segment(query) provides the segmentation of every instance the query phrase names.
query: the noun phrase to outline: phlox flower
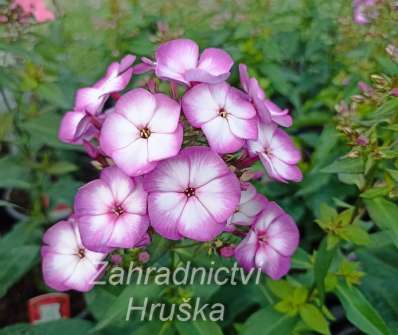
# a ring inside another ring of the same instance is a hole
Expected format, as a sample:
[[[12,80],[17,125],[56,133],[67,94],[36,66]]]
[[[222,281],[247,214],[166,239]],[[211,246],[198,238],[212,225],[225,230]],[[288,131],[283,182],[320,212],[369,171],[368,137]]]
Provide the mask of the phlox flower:
[[[130,91],[123,95],[117,102],[115,106],[115,111],[106,118],[103,124],[100,137],[100,146],[103,151],[112,158],[117,166],[129,175],[134,176],[140,175],[151,171],[156,165],[158,161],[164,159],[174,156],[179,153],[183,138],[183,127],[179,124],[180,106],[176,101],[163,94],[153,94],[143,88],[139,88]]]
[[[199,241],[210,241],[224,230],[227,220],[233,213],[239,202],[240,196],[240,186],[239,181],[220,157],[207,147],[190,147],[181,151],[179,155],[159,163],[155,170],[144,177],[144,186],[148,194],[148,211],[152,226],[156,232],[168,239],[177,240],[185,237]]]
[[[198,84],[186,92],[182,99],[182,108],[185,115],[192,126],[201,128],[207,139],[211,148],[218,153],[232,153],[240,149],[244,144],[247,139],[257,139],[257,126],[258,120],[256,116],[256,112],[252,104],[244,98],[244,93],[237,89],[232,87],[228,83],[224,82],[219,84]]]
[[[82,239],[83,245],[91,250],[104,252],[114,248],[132,248],[143,243],[143,239],[147,239],[146,234],[149,224],[147,213],[147,195],[143,188],[142,178],[131,178],[116,167],[112,166],[104,169],[101,173],[100,178],[90,182],[79,189],[75,198],[74,209],[75,216]]]
[[[258,214],[265,208],[269,201],[262,195],[258,193],[253,185],[249,183],[241,183],[241,191],[240,200],[239,204],[235,210],[234,214],[227,220],[226,230],[234,230],[234,225],[251,226],[255,220]]]
[[[98,128],[100,128],[105,117],[102,113],[102,109],[106,101],[109,97],[111,93],[120,92],[127,86],[132,76],[132,70],[131,66],[135,60],[135,55],[127,55],[119,62],[113,62],[108,68],[105,76],[97,82],[91,87],[82,88],[77,91],[75,99],[75,105],[73,110],[66,113],[61,121],[58,136],[62,142],[74,144],[81,144],[84,139],[90,139],[94,135],[98,135]]]
[[[281,126],[286,127],[290,127],[292,124],[292,118],[289,114],[289,110],[285,109],[283,110],[270,100],[266,98],[266,96],[263,90],[260,86],[256,78],[252,77],[249,77],[248,73],[247,66],[243,64],[239,64],[239,68],[240,80],[242,88],[247,93],[249,97],[256,109],[259,117],[262,122],[267,123],[274,122]]]
[[[377,11],[373,8],[376,4],[376,0],[354,0],[353,3],[353,16],[354,22],[361,25],[370,23],[371,19],[373,19],[376,15],[377,17]]]
[[[267,172],[270,177],[279,181],[284,182],[293,181],[298,182],[303,178],[300,169],[295,165],[300,161],[301,157],[300,151],[296,148],[287,133],[278,128],[276,124],[267,124],[259,123],[258,128],[258,138],[255,140],[251,140],[247,141],[247,146],[248,150],[251,155],[258,155]]]
[[[54,13],[48,8],[43,0],[13,0],[12,5],[13,8],[20,7],[25,15],[33,15],[37,22],[42,23],[42,22],[53,21],[55,17]]]
[[[156,52],[155,73],[160,79],[172,80],[189,86],[193,83],[197,82],[208,83],[219,83],[225,80],[229,77],[233,61],[230,55],[222,49],[214,48],[206,48],[199,56],[199,47],[194,41],[187,39],[177,39],[166,42],[160,45]]]
[[[235,257],[240,265],[247,271],[253,268],[259,268],[275,280],[279,279],[289,271],[291,262],[291,257],[297,248],[299,241],[299,232],[297,227],[292,218],[288,215],[277,205],[273,202],[269,202],[266,207],[257,218],[252,227],[246,236],[235,249]]]
[[[44,235],[43,240],[44,244],[41,249],[43,278],[46,284],[53,289],[60,291],[65,291],[71,289],[85,292],[91,290],[93,286],[93,282],[100,274],[100,262],[106,257],[106,253],[100,253],[88,250],[82,243],[77,225],[73,219],[65,221],[60,221],[48,229]]]

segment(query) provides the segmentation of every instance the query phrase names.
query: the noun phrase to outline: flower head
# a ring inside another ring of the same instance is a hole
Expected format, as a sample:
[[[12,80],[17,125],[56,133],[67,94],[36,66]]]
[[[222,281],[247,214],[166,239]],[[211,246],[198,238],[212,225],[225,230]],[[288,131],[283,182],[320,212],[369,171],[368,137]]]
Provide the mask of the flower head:
[[[206,147],[191,147],[183,150],[178,156],[160,162],[154,171],[144,177],[144,183],[145,189],[148,193],[148,211],[151,223],[156,232],[167,238],[175,240],[187,237],[194,240],[203,241],[211,240],[223,231],[227,220],[233,213],[239,201],[240,195],[240,185],[238,179],[229,169],[219,156]]]
[[[354,0],[353,3],[353,18],[356,23],[361,25],[370,23],[371,19],[372,19],[377,16],[377,11],[373,8],[376,4],[376,0]]]
[[[289,110],[283,110],[270,100],[266,98],[265,94],[263,90],[260,86],[256,78],[250,78],[248,74],[247,66],[243,64],[239,64],[239,68],[240,80],[242,88],[248,95],[250,99],[255,107],[259,117],[262,122],[267,123],[274,122],[281,126],[286,127],[290,127],[292,124],[292,118],[289,114]]]
[[[227,230],[233,230],[235,225],[251,226],[255,220],[257,216],[268,204],[268,200],[262,195],[258,193],[253,185],[249,183],[242,183],[241,188],[242,188],[241,193],[240,200],[239,204],[234,213],[227,221]]]
[[[294,181],[299,182],[302,178],[302,174],[300,170],[296,165],[301,159],[300,151],[295,147],[292,141],[286,133],[280,129],[274,124],[265,124],[259,123],[258,134],[258,139],[253,141],[251,140],[246,143],[250,154],[254,155],[258,155],[270,177],[282,182]]]
[[[13,9],[18,6],[22,10],[24,14],[29,16],[33,15],[37,22],[43,23],[41,22],[54,21],[55,17],[54,13],[48,8],[43,0],[13,0],[12,5]]]
[[[185,93],[182,99],[182,108],[184,113],[188,120],[194,127],[201,128],[207,139],[211,148],[218,153],[232,153],[240,149],[244,144],[247,139],[257,139],[257,122],[256,111],[252,105],[245,97],[244,93],[224,82],[219,84],[200,84],[195,86]]]
[[[59,291],[65,291],[71,289],[82,291],[89,291],[93,286],[93,282],[100,274],[100,262],[106,257],[106,253],[100,253],[88,250],[81,242],[79,231],[74,220],[70,219],[66,221],[60,221],[48,229],[44,235],[43,240],[44,244],[41,249],[42,261],[42,268],[44,280],[47,285],[52,288]]]
[[[218,83],[226,80],[229,76],[233,61],[229,54],[222,49],[212,48],[205,49],[199,57],[199,47],[194,41],[187,39],[176,39],[160,45],[156,52],[156,59],[155,72],[158,77],[164,79],[171,80],[190,86],[193,82],[214,83]]]
[[[84,245],[91,250],[98,251],[108,251],[113,248],[131,248],[139,244],[144,237],[149,225],[147,213],[147,195],[143,188],[142,182],[141,178],[130,178],[114,165],[103,170],[99,179],[92,181],[80,188],[75,198],[74,211],[82,239]]]
[[[271,201],[258,217],[247,235],[235,249],[235,256],[239,264],[247,271],[255,267],[259,268],[273,279],[276,280],[282,277],[289,271],[291,262],[291,257],[297,248],[299,240],[299,232],[297,227],[292,218],[288,215],[277,205]]]
[[[179,123],[180,109],[180,105],[174,100],[163,94],[153,94],[144,89],[140,88],[129,91],[123,95],[118,101],[115,107],[115,111],[107,117],[102,127],[100,138],[100,145],[102,150],[114,160],[115,164],[127,174],[133,176],[141,175],[154,169],[158,161],[177,155],[181,147],[183,136],[183,131],[182,127]]]

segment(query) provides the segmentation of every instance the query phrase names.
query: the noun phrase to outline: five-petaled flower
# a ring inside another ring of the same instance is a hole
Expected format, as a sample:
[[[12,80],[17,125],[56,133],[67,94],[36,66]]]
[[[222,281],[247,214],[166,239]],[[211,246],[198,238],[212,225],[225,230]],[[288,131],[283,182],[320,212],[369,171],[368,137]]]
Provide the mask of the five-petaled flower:
[[[82,239],[83,245],[91,250],[102,252],[106,252],[114,248],[130,248],[142,244],[142,240],[147,237],[145,234],[149,226],[149,222],[147,214],[147,195],[143,188],[142,178],[132,178],[128,176],[115,166],[103,170],[99,179],[90,182],[79,189],[75,199],[74,210],[76,219]]]
[[[232,153],[240,149],[248,138],[253,140],[257,138],[257,125],[258,121],[255,110],[251,103],[244,98],[244,93],[224,82],[220,84],[200,84],[195,86],[185,93],[182,100],[182,108],[184,113],[188,120],[194,127],[201,128],[207,139],[211,148],[218,153]]]
[[[219,156],[206,147],[191,147],[185,149],[177,156],[159,163],[155,170],[144,177],[145,189],[148,193],[148,210],[152,227],[161,235],[169,239],[177,240],[185,237],[200,241],[210,241],[224,230],[228,218],[232,215],[238,204],[240,196],[240,185],[238,180]]]
[[[155,73],[159,78],[166,79],[181,83],[189,86],[193,83],[219,83],[225,81],[229,76],[233,61],[230,55],[222,49],[214,48],[205,49],[199,57],[199,47],[194,41],[187,39],[176,39],[163,44],[157,49],[156,54]]]
[[[183,128],[179,122],[180,112],[180,105],[175,101],[169,97],[161,93],[153,94],[144,89],[140,88],[130,91],[122,96],[118,101],[115,107],[115,111],[108,116],[103,125],[100,138],[100,145],[103,151],[113,159],[116,165],[126,173],[132,176],[142,175],[154,169],[158,161],[177,155],[180,150],[183,138]]]
[[[80,234],[74,219],[70,218],[69,220],[61,221],[49,228],[44,235],[43,240],[44,244],[41,249],[43,277],[47,285],[56,290],[61,291],[72,289],[80,291],[90,291],[94,285],[94,282],[100,274],[102,266],[101,262],[108,254],[96,252],[89,250],[82,244]]]
[[[259,268],[273,279],[276,280],[282,277],[289,271],[291,262],[291,257],[297,248],[299,240],[299,232],[297,227],[292,218],[288,215],[277,205],[273,202],[269,202],[268,204],[260,214],[246,236],[235,249],[235,256],[239,264],[247,271],[253,268]]]
[[[295,165],[300,161],[301,157],[300,151],[296,148],[288,135],[274,124],[267,124],[259,123],[258,130],[258,138],[255,140],[249,140],[247,143],[248,150],[251,155],[258,155],[270,177],[279,181],[284,182],[293,181],[298,182],[303,178],[300,169]]]

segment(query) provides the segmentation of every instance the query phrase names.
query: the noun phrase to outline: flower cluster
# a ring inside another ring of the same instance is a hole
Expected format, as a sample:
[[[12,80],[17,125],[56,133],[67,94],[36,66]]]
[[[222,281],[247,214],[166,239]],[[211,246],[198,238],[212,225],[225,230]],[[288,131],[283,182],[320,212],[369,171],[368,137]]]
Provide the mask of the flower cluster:
[[[153,60],[144,57],[141,63],[134,65],[137,57],[129,55],[109,66],[105,76],[93,85],[77,90],[74,109],[66,113],[60,126],[59,137],[63,142],[83,145],[89,155],[102,170],[99,178],[81,187],[76,194],[73,215],[69,220],[57,223],[46,232],[42,251],[44,277],[48,285],[58,290],[74,289],[85,291],[91,289],[88,279],[98,276],[98,269],[94,261],[102,259],[119,248],[133,248],[147,246],[155,232],[168,240],[180,240],[186,238],[201,242],[211,241],[222,234],[231,234],[242,241],[236,247],[226,242],[218,249],[225,258],[234,255],[244,269],[259,267],[274,280],[288,273],[291,257],[298,245],[299,232],[291,217],[278,206],[257,192],[250,180],[259,176],[252,165],[260,160],[271,179],[281,182],[300,181],[302,176],[297,164],[300,159],[300,154],[285,131],[279,127],[289,127],[293,122],[288,110],[283,110],[267,98],[256,79],[249,77],[246,65],[239,65],[241,90],[227,83],[234,61],[226,51],[214,48],[205,49],[200,53],[197,43],[187,39],[177,39],[160,45]],[[125,91],[132,78],[144,72],[149,76],[146,86]],[[168,85],[169,89],[167,93],[161,91],[159,83]]]

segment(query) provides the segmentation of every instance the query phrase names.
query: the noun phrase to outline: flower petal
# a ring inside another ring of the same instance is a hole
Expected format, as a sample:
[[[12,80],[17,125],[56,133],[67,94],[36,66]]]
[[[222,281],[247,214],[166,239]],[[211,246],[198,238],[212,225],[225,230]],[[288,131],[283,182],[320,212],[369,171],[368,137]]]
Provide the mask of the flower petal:
[[[75,143],[75,141],[74,141],[78,126],[80,122],[84,117],[87,114],[83,112],[70,111],[72,112],[68,112],[63,116],[59,130],[58,137],[62,142],[69,143]]]
[[[224,109],[229,113],[237,117],[245,119],[250,119],[256,116],[256,111],[252,104],[248,100],[243,98],[244,94],[243,92],[235,88],[231,87],[226,97]]]
[[[102,91],[96,88],[90,87],[86,87],[88,88],[83,88],[78,90],[76,94],[74,110],[86,112],[90,114],[95,115],[102,107],[107,97]]]
[[[104,169],[101,173],[101,178],[108,186],[113,195],[113,199],[117,204],[121,204],[129,195],[133,190],[135,186],[133,180],[127,175],[115,166],[111,166]]]
[[[266,234],[269,239],[269,243],[272,247],[274,249],[282,255],[287,256],[291,256],[294,252],[298,246],[299,242],[299,232],[297,227],[292,218],[286,214],[285,214],[276,219],[269,227]]]
[[[177,128],[180,114],[180,105],[175,101],[167,96],[163,94],[155,94],[156,104],[156,109],[152,118],[150,121],[148,126],[151,132],[162,133],[170,133],[175,132],[176,128]]]
[[[106,118],[101,129],[100,140],[100,145],[102,150],[108,155],[112,155],[113,151],[123,148],[127,146],[139,138],[140,136],[139,130],[129,121],[125,117],[120,114],[114,112],[109,115]]]
[[[277,280],[287,274],[290,268],[291,262],[290,257],[286,257],[281,255],[271,247],[267,245],[263,246],[260,246],[257,251],[255,258],[255,262],[256,266],[261,268],[263,272],[267,273],[273,280]]]
[[[210,121],[203,124],[202,129],[208,141],[210,146],[215,152],[223,154],[228,153],[232,153],[238,150],[243,146],[244,142],[241,138],[239,138],[232,133],[229,125],[227,119],[219,116],[214,119]]]
[[[231,173],[228,167],[222,159],[216,154],[207,147],[195,146],[197,147],[189,147],[183,150],[180,155],[184,157],[188,160],[189,164],[189,170],[190,170],[188,179],[189,181],[189,186],[194,188],[198,188],[206,184],[214,179]],[[184,191],[188,185],[182,190]]]
[[[152,227],[154,228],[157,233],[166,238],[176,240],[183,238],[178,231],[178,221],[185,206],[186,202],[186,197],[184,193],[168,192],[155,192],[148,195],[148,211]]]
[[[254,225],[255,230],[259,233],[263,233],[267,231],[268,227],[279,217],[284,214],[285,214],[283,210],[274,202],[269,202],[265,209],[260,213]]]
[[[202,124],[217,117],[220,107],[214,99],[209,89],[209,86],[205,84],[199,84],[187,91],[184,95],[182,99],[182,108],[185,115],[190,123],[195,127],[201,127]]]
[[[148,161],[156,161],[172,157],[178,154],[180,150],[182,144],[183,138],[183,128],[180,123],[174,133],[152,133],[148,139]]]
[[[108,213],[114,202],[113,195],[109,187],[104,181],[100,180],[93,180],[79,189],[76,195],[74,205],[74,210],[77,217],[85,215],[96,215]]]
[[[184,72],[190,69],[196,68],[199,55],[199,50],[198,46],[194,41],[187,39],[177,39],[161,44],[156,53],[156,75],[161,78],[175,80],[185,83],[187,83],[183,77]]]
[[[217,223],[206,208],[200,203],[196,197],[190,197],[187,201],[178,222],[178,232],[182,235],[191,239],[199,241],[208,241],[213,239],[223,231],[225,224],[221,224]]]
[[[239,181],[234,174],[231,173],[215,179],[197,189],[195,193],[200,202],[217,222],[221,223],[229,218],[234,212],[239,203],[240,197],[240,185]]]
[[[67,221],[60,221],[54,225],[49,228],[45,233],[43,237],[43,243],[51,247],[51,251],[61,254],[75,254],[78,249],[80,248],[74,227],[71,222]]]
[[[146,127],[152,118],[156,107],[156,100],[154,96],[148,91],[142,88],[138,88],[129,91],[122,96],[117,102],[115,106],[116,112],[121,114],[124,116],[133,124],[139,129]]]
[[[256,117],[255,117],[251,119],[243,119],[232,116],[234,115],[229,115],[227,118],[232,133],[236,136],[243,139],[257,139],[258,135],[257,125],[258,121]]]
[[[138,176],[147,173],[155,168],[157,163],[155,162],[149,162],[148,157],[148,143],[147,139],[140,138],[135,141],[129,145],[123,148],[117,150],[113,152],[111,156],[117,166],[130,176]]]
[[[250,271],[251,269],[255,267],[254,260],[256,254],[257,246],[257,237],[254,231],[249,231],[246,236],[235,249],[235,257],[240,266],[242,266],[246,271]]]
[[[182,192],[188,187],[189,183],[190,170],[189,167],[189,162],[187,158],[183,156],[179,155],[179,156],[166,160],[160,162],[155,170],[148,174],[144,178],[144,187],[147,192]]]
[[[149,226],[149,221],[147,215],[139,215],[135,214],[125,213],[118,218],[115,222],[113,230],[111,235],[107,243],[108,247],[123,248],[132,248],[138,244],[143,236],[147,230]]]
[[[293,142],[287,133],[280,129],[276,129],[273,136],[270,147],[273,156],[275,156],[286,163],[291,164],[295,164],[300,161],[301,157],[300,151],[294,146]]]
[[[112,233],[114,227],[115,215],[109,214],[103,214],[101,215],[91,215],[79,216],[77,219],[79,229],[83,245],[88,249],[98,252],[108,252],[109,248],[107,244]]]
[[[215,76],[227,73],[229,72],[233,65],[233,60],[229,54],[225,51],[221,49],[215,48],[206,48],[201,54],[199,59],[198,68],[204,70],[209,73]]]
[[[143,184],[143,177],[135,177],[134,180],[134,188],[130,193],[124,200],[122,204],[123,209],[128,213],[144,215],[147,213],[147,194],[144,189]]]

